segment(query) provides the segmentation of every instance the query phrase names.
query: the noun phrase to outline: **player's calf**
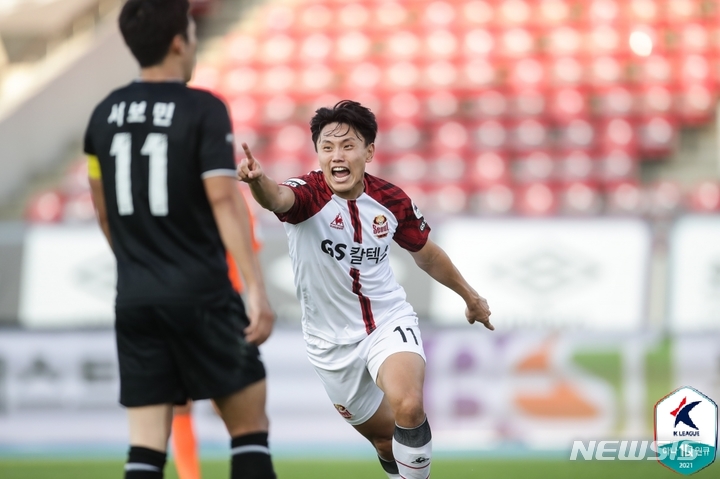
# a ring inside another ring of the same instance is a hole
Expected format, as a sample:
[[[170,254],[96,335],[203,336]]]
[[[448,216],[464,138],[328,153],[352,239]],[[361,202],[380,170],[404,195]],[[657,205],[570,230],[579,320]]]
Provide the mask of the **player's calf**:
[[[135,446],[131,446],[128,455],[128,459],[125,468],[124,479],[162,479],[167,456],[165,452],[158,451],[143,447]]]
[[[407,479],[427,479],[430,474],[430,468],[432,452],[431,430],[427,418],[421,425],[413,428],[406,428],[396,425],[393,441],[393,454],[398,467],[400,476]]]
[[[261,432],[235,437],[231,440],[231,479],[276,479],[271,459],[268,443],[268,436],[267,432]]]

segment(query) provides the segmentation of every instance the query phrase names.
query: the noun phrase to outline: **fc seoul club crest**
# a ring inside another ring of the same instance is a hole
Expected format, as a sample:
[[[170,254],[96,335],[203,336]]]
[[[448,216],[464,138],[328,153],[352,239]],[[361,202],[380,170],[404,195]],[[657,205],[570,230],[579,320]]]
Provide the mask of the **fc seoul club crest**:
[[[718,408],[716,403],[702,393],[691,387],[682,387],[660,400],[655,407],[655,437],[658,449],[658,459],[662,465],[685,476],[698,472],[713,463],[716,457],[718,434]]]

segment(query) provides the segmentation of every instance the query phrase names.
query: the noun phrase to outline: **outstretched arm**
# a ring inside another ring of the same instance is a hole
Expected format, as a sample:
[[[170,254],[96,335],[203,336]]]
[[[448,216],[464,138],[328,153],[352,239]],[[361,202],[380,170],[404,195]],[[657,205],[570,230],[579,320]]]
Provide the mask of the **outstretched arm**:
[[[247,144],[242,142],[242,144],[246,157],[240,161],[237,167],[237,176],[238,180],[248,183],[253,196],[262,207],[276,213],[285,213],[291,209],[295,201],[295,195],[289,186],[279,185],[264,173],[259,163],[253,156]]]
[[[462,297],[466,304],[466,318],[470,324],[481,322],[487,329],[494,330],[494,326],[490,322],[489,317],[491,313],[487,301],[472,288],[457,269],[443,249],[429,239],[424,247],[416,252],[410,252],[416,264],[435,280],[449,288]]]

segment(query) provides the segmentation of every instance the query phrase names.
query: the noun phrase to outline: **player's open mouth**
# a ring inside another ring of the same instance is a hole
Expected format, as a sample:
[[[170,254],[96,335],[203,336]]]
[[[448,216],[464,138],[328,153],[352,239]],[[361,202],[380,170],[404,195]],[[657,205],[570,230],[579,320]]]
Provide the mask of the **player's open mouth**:
[[[350,171],[348,168],[344,167],[333,167],[331,171],[332,173],[333,178],[337,180],[342,180],[346,178],[350,175]]]

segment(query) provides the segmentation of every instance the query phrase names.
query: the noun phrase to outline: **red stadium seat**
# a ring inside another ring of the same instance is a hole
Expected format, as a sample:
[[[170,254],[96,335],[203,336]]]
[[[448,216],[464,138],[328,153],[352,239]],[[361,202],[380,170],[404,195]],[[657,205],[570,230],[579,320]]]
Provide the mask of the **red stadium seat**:
[[[228,106],[233,123],[238,124],[257,124],[261,118],[261,110],[256,96],[248,94],[242,94],[231,98],[228,102]],[[279,118],[273,121],[284,121],[290,118],[292,112],[288,115],[283,115]],[[278,109],[273,109],[271,113],[285,112],[282,108]],[[265,118],[273,120],[272,116]]]
[[[509,106],[509,102],[507,96],[503,91],[496,89],[492,89],[482,91],[472,94],[467,98],[468,114],[471,118],[487,119],[496,118],[503,118],[508,114]]]
[[[63,214],[63,210],[65,198],[59,191],[47,191],[35,195],[31,197],[27,205],[25,213],[25,220],[32,222],[57,222],[61,221]]]
[[[421,20],[422,25],[432,28],[445,28],[453,24],[458,14],[455,3],[446,1],[432,1],[434,2],[427,3],[421,14]]]
[[[715,213],[720,212],[720,184],[716,181],[704,181],[694,187],[690,193],[686,200],[687,207],[694,212],[703,213]]]
[[[445,29],[438,29],[427,33],[424,40],[423,51],[423,56],[428,58],[447,59],[451,59],[457,56],[460,52],[460,40],[453,31]]]
[[[452,91],[442,90],[438,90],[428,94],[424,99],[423,112],[423,116],[429,120],[440,119],[445,119],[454,117],[459,114],[461,101],[458,95]]]
[[[635,216],[643,214],[648,210],[648,198],[646,192],[634,182],[624,182],[609,186],[606,197],[606,210],[609,214],[618,215],[631,215]]]
[[[300,61],[308,63],[321,63],[325,62],[329,59],[334,48],[335,40],[334,38],[324,33],[319,32],[308,35],[299,42],[298,57]]]
[[[494,56],[497,46],[497,41],[494,34],[491,30],[483,28],[474,28],[464,32],[462,47],[462,53],[469,59],[481,57],[487,57]]]
[[[352,30],[354,31],[343,32],[339,33],[335,41],[334,58],[337,62],[347,62],[351,63],[365,61],[370,54],[372,45],[372,40],[365,32]]]
[[[583,40],[581,31],[573,26],[563,25],[552,28],[546,32],[544,42],[545,46],[545,50],[548,55],[559,57],[571,57],[580,55],[583,51]]]
[[[387,64],[382,71],[383,75],[381,86],[384,90],[391,91],[411,90],[416,88],[420,85],[421,79],[421,70],[418,65],[412,62],[404,61]]]
[[[615,25],[602,23],[603,24],[591,25],[585,34],[585,52],[593,56],[614,55],[623,54],[627,52],[627,34]]]
[[[227,98],[231,98],[241,94],[246,94],[255,90],[259,83],[260,77],[260,72],[254,67],[243,66],[237,67],[227,71],[223,76],[220,86],[221,93]]]
[[[688,125],[696,125],[708,123],[714,115],[717,102],[717,94],[712,86],[704,84],[694,84],[686,86],[677,92],[677,113],[682,123]]]
[[[597,138],[596,126],[588,120],[578,118],[558,125],[558,145],[561,149],[568,150],[592,150],[596,144]]]
[[[599,116],[604,117],[626,117],[636,115],[638,107],[638,97],[637,93],[624,86],[612,86],[598,89],[594,92],[593,97],[594,113]]]
[[[417,149],[422,147],[423,141],[422,133],[420,129],[416,124],[409,122],[399,122],[388,128],[387,127],[382,139],[383,148],[387,149],[388,153],[404,152]]]
[[[510,177],[510,173],[509,162],[506,156],[500,152],[489,151],[491,152],[483,152],[475,154],[469,161],[467,166],[468,178],[471,184],[477,188],[481,188],[500,183],[507,183]]]
[[[284,4],[272,3],[267,5],[265,9],[263,9],[262,23],[266,31],[288,31],[295,25],[296,19],[296,12],[290,5]]]
[[[674,114],[675,110],[675,103],[674,92],[669,88],[663,85],[651,85],[643,87],[639,92],[638,114],[645,116],[668,115]]]
[[[696,53],[684,55],[677,58],[676,65],[679,77],[678,78],[681,83],[688,84],[715,82],[715,77],[710,58]]]
[[[545,0],[536,4],[535,14],[532,19],[539,26],[546,27],[557,26],[570,23],[572,16],[573,6],[574,0]]]
[[[470,134],[467,127],[462,123],[455,121],[447,121],[436,125],[432,125],[429,129],[429,134],[432,148],[434,152],[442,154],[449,151],[453,151],[457,152],[466,150],[470,145],[471,141]]]
[[[420,88],[431,91],[439,89],[449,89],[457,86],[459,82],[460,74],[456,64],[445,60],[439,60],[425,64],[421,69]]]
[[[523,152],[537,150],[541,150],[549,147],[551,142],[549,124],[534,118],[527,118],[518,121],[510,126],[510,148],[517,152]]]
[[[656,54],[645,58],[636,58],[633,63],[638,66],[636,74],[637,76],[636,81],[643,84],[670,84],[675,81],[676,75],[672,63],[668,57]]]
[[[484,189],[475,190],[470,199],[472,211],[476,213],[487,215],[507,215],[513,212],[516,202],[516,195],[514,190],[506,184],[501,183],[497,183],[491,185]]]
[[[284,33],[276,33],[264,39],[260,45],[257,56],[258,60],[267,65],[284,65],[294,59],[297,54],[299,48],[299,44],[298,40]]]
[[[626,150],[613,150],[604,152],[599,158],[600,166],[598,173],[600,180],[607,185],[617,184],[636,180],[638,176],[637,170],[638,168],[637,161]]]
[[[668,0],[665,4],[665,16],[664,20],[673,27],[677,24],[682,24],[697,20],[701,18],[701,3],[705,3],[698,0]]]
[[[552,85],[557,86],[573,86],[582,84],[585,80],[586,76],[586,65],[578,58],[566,56],[554,58],[549,65],[549,80]]]
[[[528,29],[516,27],[499,32],[497,37],[498,49],[498,54],[503,57],[517,59],[535,55],[537,51],[538,42],[535,34]]]
[[[380,67],[374,63],[370,62],[363,62],[356,65],[348,67],[348,71],[344,78],[344,83],[343,88],[348,91],[372,91],[379,87],[382,80],[383,73]]]
[[[515,210],[519,213],[525,216],[550,216],[558,212],[559,206],[559,200],[555,190],[548,185],[543,183],[532,183],[527,185],[523,185],[516,188],[516,197]]]
[[[674,120],[669,117],[656,116],[641,119],[639,124],[638,145],[641,153],[648,157],[661,157],[668,154],[674,146],[677,134],[677,128]]]
[[[476,90],[497,87],[500,83],[500,78],[497,67],[492,62],[482,58],[467,60],[460,68],[460,85],[465,88],[471,90]]]
[[[425,182],[427,178],[429,169],[429,164],[423,157],[416,153],[411,152],[388,159],[383,166],[383,174],[387,175],[388,180],[397,184],[419,184]]]
[[[671,216],[679,212],[683,204],[683,193],[680,186],[676,183],[669,181],[662,181],[647,187],[647,192],[649,199],[649,209],[648,213],[654,217],[658,218]]]
[[[285,123],[294,120],[296,116],[298,108],[298,102],[291,96],[284,94],[278,94],[267,98],[263,103],[262,108],[262,118],[264,123],[269,124]],[[237,118],[234,113],[232,118]],[[252,97],[250,97],[249,101],[252,101]]]
[[[379,2],[375,5],[369,25],[378,30],[393,31],[400,29],[409,22],[410,15],[407,8],[403,5],[397,2],[391,1]]]
[[[599,177],[600,163],[590,152],[579,150],[563,152],[556,160],[555,175],[559,182],[563,183],[582,182],[592,181]]]
[[[227,37],[225,41],[224,56],[230,66],[246,65],[253,64],[256,60],[260,46],[259,38],[249,34],[234,34]]]
[[[612,118],[600,122],[597,129],[598,137],[598,146],[602,151],[623,150],[633,154],[637,151],[637,144],[636,129],[634,123],[625,118]]]
[[[420,97],[416,94],[406,91],[402,91],[388,96],[384,102],[386,107],[382,115],[383,122],[390,121],[390,122],[401,121],[419,121],[422,113],[422,102]]]
[[[463,155],[456,152],[446,152],[434,157],[429,161],[429,174],[428,178],[431,183],[459,185],[465,183],[466,177],[466,163]]]
[[[598,56],[591,61],[589,71],[589,80],[594,86],[599,87],[619,84],[623,84],[628,81],[627,74],[628,70],[626,58],[617,56]]]
[[[662,18],[662,10],[660,2],[653,0],[629,0],[625,2],[624,8],[625,8],[623,16],[630,22],[634,22],[650,24],[659,22]]]
[[[587,117],[590,112],[590,101],[589,94],[585,91],[575,88],[561,88],[553,91],[549,96],[548,113],[549,117],[562,122],[566,122],[574,118],[580,118]]]
[[[335,27],[341,31],[354,30],[362,30],[367,27],[371,20],[371,10],[365,5],[356,2],[354,3],[349,3],[338,7],[335,19]]]
[[[516,183],[521,184],[550,183],[554,178],[557,165],[550,153],[546,151],[534,151],[516,157],[511,164],[513,178]]]
[[[516,118],[533,117],[542,116],[546,114],[548,106],[545,92],[538,90],[532,90],[528,89],[519,91],[511,92],[510,97],[510,107],[509,116]]]
[[[493,25],[499,16],[496,10],[496,6],[494,0],[472,0],[458,6],[458,15],[456,19],[459,24],[469,27],[483,27]]]
[[[497,5],[497,11],[499,23],[500,25],[508,27],[525,25],[530,23],[533,17],[533,4],[527,0],[502,0]]]
[[[562,214],[577,216],[585,216],[598,214],[602,210],[603,206],[602,197],[598,189],[594,184],[586,182],[573,182],[564,185],[558,192],[559,210]]]
[[[507,84],[511,87],[518,90],[527,89],[535,89],[542,88],[547,85],[548,81],[546,69],[546,65],[536,58],[528,57],[516,61],[509,64],[509,70]]]
[[[506,125],[501,122],[494,120],[482,121],[474,125],[472,129],[472,138],[473,146],[478,150],[501,150],[506,148],[508,140],[508,133]]]

